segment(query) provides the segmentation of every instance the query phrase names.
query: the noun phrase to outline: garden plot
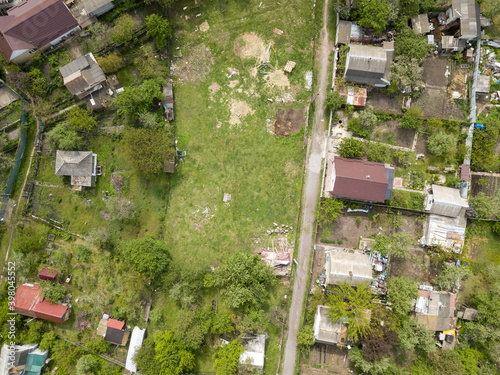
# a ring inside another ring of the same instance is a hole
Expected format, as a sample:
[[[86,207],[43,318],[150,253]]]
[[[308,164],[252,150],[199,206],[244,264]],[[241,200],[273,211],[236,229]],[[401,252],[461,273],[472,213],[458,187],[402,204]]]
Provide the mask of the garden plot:
[[[492,176],[488,173],[483,176],[478,174],[471,174],[471,196],[476,196],[481,192],[491,197],[494,197],[498,188],[500,182],[498,176]]]
[[[352,374],[352,371],[350,370],[351,362],[348,355],[348,348],[341,348],[331,345],[315,344],[311,349],[308,363],[302,361],[300,373],[306,375],[313,375],[328,374],[332,373],[336,374],[345,375]]]
[[[375,90],[371,90],[368,95],[367,102],[367,106],[372,106],[376,110],[398,114],[402,114],[401,107],[402,100],[402,96],[392,95],[388,95],[387,89],[382,89],[383,91]]]
[[[398,126],[398,120],[390,120],[377,125],[376,128],[372,134],[372,140],[388,143],[394,145],[411,149],[414,140],[415,130],[402,128]]]
[[[276,118],[274,124],[274,133],[278,136],[287,136],[295,133],[299,131],[304,126],[305,122],[305,109],[290,109],[292,108],[284,110],[278,109],[276,113]]]

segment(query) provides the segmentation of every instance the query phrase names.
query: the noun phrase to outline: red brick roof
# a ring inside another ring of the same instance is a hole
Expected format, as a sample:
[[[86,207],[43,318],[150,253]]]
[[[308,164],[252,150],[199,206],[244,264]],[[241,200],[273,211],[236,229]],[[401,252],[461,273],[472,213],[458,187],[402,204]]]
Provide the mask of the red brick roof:
[[[384,164],[364,161],[339,157],[335,157],[333,163],[335,171],[335,180],[332,194],[335,196],[354,199],[379,202],[384,202],[388,186],[388,180]]]
[[[125,324],[125,322],[109,318],[107,323],[107,327],[113,328],[118,330],[122,330]]]

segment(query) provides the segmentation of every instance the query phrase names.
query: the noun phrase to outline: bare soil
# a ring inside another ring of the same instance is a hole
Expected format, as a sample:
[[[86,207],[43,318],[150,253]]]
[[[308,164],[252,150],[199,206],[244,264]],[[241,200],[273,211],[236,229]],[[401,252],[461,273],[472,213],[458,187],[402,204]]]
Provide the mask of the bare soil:
[[[305,123],[305,109],[293,109],[291,108],[286,110],[278,109],[276,113],[276,118],[274,124],[274,134],[278,136],[287,136],[299,132]]]
[[[376,110],[387,112],[397,113],[398,114],[402,114],[401,107],[402,102],[400,97],[394,96],[393,95],[389,96],[376,91],[369,92],[366,106],[370,105]]]
[[[114,191],[118,193],[121,192],[122,192],[124,184],[124,180],[123,176],[118,174],[114,174],[111,178],[111,184],[113,185],[114,189]]]
[[[315,344],[311,349],[308,363],[302,363],[301,369],[300,373],[306,375],[315,375],[331,373],[345,375],[351,374],[349,369],[351,365],[348,355],[348,349],[344,348],[345,349],[329,345]]]
[[[471,196],[475,196],[482,192],[489,196],[494,196],[500,182],[498,177],[485,175],[484,177],[481,175],[477,175],[473,174],[475,175],[471,175]]]
[[[242,101],[231,101],[230,104],[230,111],[231,113],[229,123],[232,125],[240,124],[241,122],[241,118],[254,113],[255,111],[250,108],[246,102]]]
[[[215,82],[208,87],[208,88],[210,92],[210,98],[212,101],[214,100],[213,95],[217,93],[220,89],[221,88],[219,84]]]
[[[415,148],[415,152],[418,154],[422,153],[423,154],[427,154],[427,134],[421,133],[418,137],[417,143]]]
[[[402,147],[410,148],[412,147],[415,131],[416,130],[410,129],[400,128],[398,125],[398,121],[394,120],[390,120],[382,123],[378,125],[372,135],[374,135],[380,130],[381,135],[377,137],[373,136],[373,140],[381,141],[382,142],[386,142],[387,136],[389,132],[393,133],[396,139],[396,145]]]
[[[229,87],[229,88],[233,89],[235,87],[239,84],[239,81],[237,80],[231,80],[228,85]]]
[[[204,21],[201,25],[200,23],[199,29],[200,31],[205,32],[209,30],[209,25],[207,21]]]
[[[423,72],[423,81],[425,85],[439,86],[444,88],[448,83],[448,79],[445,75],[446,70],[446,66],[450,66],[450,62],[447,58],[431,57],[425,60],[423,64],[424,71]]]
[[[203,44],[199,44],[191,49],[188,55],[183,58],[176,63],[175,75],[182,81],[190,82],[195,84],[201,82],[210,71],[214,61],[210,48]]]
[[[251,32],[242,34],[235,38],[234,43],[234,51],[236,55],[242,58],[262,58],[266,47],[264,43],[261,38],[257,36],[254,32]]]

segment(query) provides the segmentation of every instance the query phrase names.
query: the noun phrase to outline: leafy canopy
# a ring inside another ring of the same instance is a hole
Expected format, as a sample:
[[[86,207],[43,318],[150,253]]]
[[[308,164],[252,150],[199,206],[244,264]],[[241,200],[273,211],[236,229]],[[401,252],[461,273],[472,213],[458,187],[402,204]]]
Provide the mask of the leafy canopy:
[[[327,109],[330,111],[334,112],[338,110],[344,105],[346,104],[346,100],[345,97],[341,96],[337,91],[333,91],[333,92],[328,93],[324,103]]]
[[[157,279],[167,270],[170,263],[171,257],[165,242],[157,240],[150,236],[139,239],[134,239],[121,245],[121,253],[125,262],[130,264],[136,271],[152,279]]]
[[[401,316],[405,316],[409,314],[413,309],[414,301],[418,296],[418,290],[414,282],[404,277],[394,277],[389,280],[388,285],[388,301],[391,302],[391,306],[393,310],[397,315]]]
[[[428,139],[427,144],[427,148],[428,152],[436,156],[442,156],[447,154],[451,152],[457,142],[457,138],[452,134],[448,134],[441,130],[440,131],[432,134]]]
[[[276,280],[270,269],[261,261],[260,256],[237,253],[225,259],[223,263],[215,269],[214,273],[210,274],[205,277],[205,286],[219,288],[221,294],[231,308],[235,308],[256,307],[261,305],[266,299],[269,294],[269,290],[275,285]]]
[[[238,371],[239,358],[244,349],[237,339],[236,339],[227,344],[221,347],[215,352],[213,356],[214,362],[214,367],[216,375],[232,375],[237,373]]]
[[[83,142],[82,138],[78,134],[75,130],[69,128],[67,124],[63,123],[59,123],[52,129],[47,133],[49,141],[49,144],[53,150],[77,150],[82,146]]]
[[[341,143],[338,152],[342,157],[351,158],[360,158],[363,156],[365,147],[363,142],[359,140],[351,138],[344,138]]]
[[[320,206],[318,212],[316,213],[318,224],[323,225],[328,224],[336,220],[342,213],[342,209],[344,208],[344,204],[341,200],[335,199],[325,198],[321,198],[320,202]]]
[[[155,101],[163,99],[163,93],[160,87],[160,81],[156,79],[150,79],[145,81],[139,86],[130,86],[126,88],[124,92],[120,93],[114,100],[114,104],[116,105],[119,114],[124,116],[129,123],[134,123],[137,119],[137,117],[140,113],[149,111]]]
[[[91,111],[83,108],[79,106],[76,106],[69,110],[67,114],[67,121],[69,128],[74,130],[81,131],[93,131],[97,129],[98,124],[95,118],[91,115]]]
[[[380,33],[385,30],[389,13],[389,8],[386,0],[358,0],[357,5],[360,16],[359,23],[362,27],[373,28],[375,33]]]
[[[147,32],[148,37],[154,38],[157,46],[160,49],[166,48],[168,43],[168,39],[171,35],[172,31],[171,26],[168,20],[156,14],[152,14],[146,18],[146,22]]]

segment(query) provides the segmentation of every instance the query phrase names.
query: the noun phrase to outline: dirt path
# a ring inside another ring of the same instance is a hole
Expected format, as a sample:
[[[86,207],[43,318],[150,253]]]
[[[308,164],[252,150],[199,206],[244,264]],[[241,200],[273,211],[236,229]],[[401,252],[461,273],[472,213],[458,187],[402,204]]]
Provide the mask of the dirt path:
[[[327,28],[328,20],[328,0],[326,0],[324,6],[323,27],[320,34],[320,40],[321,46],[318,57],[319,69],[319,94],[316,100],[316,110],[312,134],[308,147],[310,153],[306,165],[307,170],[302,211],[302,220],[301,233],[299,241],[299,250],[297,260],[298,266],[296,271],[288,324],[288,334],[283,363],[283,375],[293,375],[295,368],[297,340],[297,335],[300,325],[300,319],[306,291],[310,257],[313,244],[313,237],[315,232],[314,223],[314,215],[320,190],[322,149],[327,137],[325,123],[323,106],[326,95],[329,61],[329,57],[334,47],[329,40]]]

